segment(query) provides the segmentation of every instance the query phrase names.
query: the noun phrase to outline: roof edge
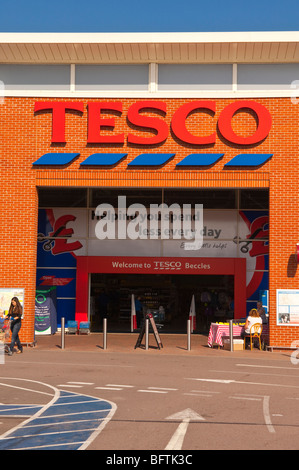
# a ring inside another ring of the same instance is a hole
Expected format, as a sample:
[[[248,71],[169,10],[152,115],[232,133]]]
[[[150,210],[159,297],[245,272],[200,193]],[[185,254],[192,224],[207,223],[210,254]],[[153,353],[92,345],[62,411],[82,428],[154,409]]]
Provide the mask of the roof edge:
[[[216,43],[264,43],[299,42],[299,31],[278,31],[256,32],[247,31],[247,32],[162,32],[155,33],[153,32],[139,33],[94,33],[90,32],[82,33],[71,33],[67,32],[57,33],[42,33],[36,32],[28,33],[12,32],[0,33],[0,43],[5,44],[51,44],[77,44],[92,43],[96,44],[105,43],[113,44],[122,43]]]

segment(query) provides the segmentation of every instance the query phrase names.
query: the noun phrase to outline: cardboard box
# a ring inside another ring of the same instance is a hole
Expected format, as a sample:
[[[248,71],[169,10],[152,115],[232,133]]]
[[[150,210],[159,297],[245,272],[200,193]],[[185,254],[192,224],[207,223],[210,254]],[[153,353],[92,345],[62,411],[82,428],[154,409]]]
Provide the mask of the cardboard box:
[[[242,339],[233,339],[233,349],[234,351],[238,351],[243,350],[244,346],[244,340]],[[223,341],[224,349],[226,350],[230,350],[230,339],[224,339]]]

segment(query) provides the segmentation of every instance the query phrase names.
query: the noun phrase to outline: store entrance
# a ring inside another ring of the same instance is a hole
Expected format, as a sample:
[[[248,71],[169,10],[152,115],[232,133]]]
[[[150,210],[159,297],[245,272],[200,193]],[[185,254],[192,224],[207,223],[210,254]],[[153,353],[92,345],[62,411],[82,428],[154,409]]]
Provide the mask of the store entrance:
[[[200,333],[207,333],[211,321],[223,321],[233,318],[234,280],[234,275],[203,275],[157,274],[117,274],[91,273],[90,278],[90,311],[91,331],[102,331],[103,318],[107,317],[109,331],[130,332],[131,322],[131,299],[133,293],[135,300],[139,299],[142,305],[143,314],[150,312],[157,316],[162,332],[182,333],[186,331],[186,326],[193,294],[195,299],[197,323],[196,331]]]

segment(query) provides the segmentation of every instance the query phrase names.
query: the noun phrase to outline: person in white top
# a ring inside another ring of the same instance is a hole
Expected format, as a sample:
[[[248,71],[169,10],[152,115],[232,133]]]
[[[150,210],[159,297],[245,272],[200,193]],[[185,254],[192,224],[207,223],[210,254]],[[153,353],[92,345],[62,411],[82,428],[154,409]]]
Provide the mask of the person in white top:
[[[244,330],[241,335],[244,339],[245,342],[246,340],[246,338],[244,338],[245,334],[249,334],[251,329],[252,325],[258,323],[262,325],[262,319],[257,309],[251,309],[247,318],[246,319]],[[261,329],[259,329],[259,332],[261,332]]]

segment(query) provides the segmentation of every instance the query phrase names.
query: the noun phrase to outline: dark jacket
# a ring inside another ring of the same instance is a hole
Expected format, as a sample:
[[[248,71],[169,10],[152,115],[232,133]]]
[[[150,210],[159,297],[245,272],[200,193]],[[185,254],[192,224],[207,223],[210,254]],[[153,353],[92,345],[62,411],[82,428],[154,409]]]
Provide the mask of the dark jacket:
[[[22,315],[22,310],[21,312],[17,312],[15,308],[14,308],[11,313],[8,313],[8,317],[12,317],[14,319],[12,323],[15,324],[21,321]]]

